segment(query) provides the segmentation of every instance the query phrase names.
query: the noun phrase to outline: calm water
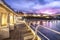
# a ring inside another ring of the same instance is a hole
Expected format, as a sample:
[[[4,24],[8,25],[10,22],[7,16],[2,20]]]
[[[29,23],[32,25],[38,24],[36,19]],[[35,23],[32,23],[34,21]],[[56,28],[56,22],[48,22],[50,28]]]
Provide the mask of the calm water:
[[[48,21],[44,20],[46,21],[42,20],[44,21],[40,21],[40,24],[48,28],[51,28],[52,29],[60,32],[60,20],[46,20]]]
[[[39,31],[38,33],[37,31],[38,37],[39,35],[42,39],[43,40],[47,40],[48,37],[49,40],[60,40],[60,20],[41,20],[37,21],[31,21],[32,24],[34,24],[29,26],[34,30],[36,29],[37,25],[42,25],[44,27],[39,27],[38,30]],[[40,32],[43,34],[43,35],[42,36],[39,32]],[[44,34],[47,38],[44,37],[44,36],[43,36]],[[34,27],[36,28],[33,28]]]

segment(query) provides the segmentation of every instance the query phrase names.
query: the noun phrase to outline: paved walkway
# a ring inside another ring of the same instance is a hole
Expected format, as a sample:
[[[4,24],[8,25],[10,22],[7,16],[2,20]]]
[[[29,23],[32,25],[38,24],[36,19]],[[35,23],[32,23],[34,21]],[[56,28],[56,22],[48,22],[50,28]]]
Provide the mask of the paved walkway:
[[[20,24],[18,25],[17,25],[13,31],[10,31],[10,38],[4,39],[5,40],[24,40],[23,34],[25,34],[28,28],[27,28],[25,24]]]

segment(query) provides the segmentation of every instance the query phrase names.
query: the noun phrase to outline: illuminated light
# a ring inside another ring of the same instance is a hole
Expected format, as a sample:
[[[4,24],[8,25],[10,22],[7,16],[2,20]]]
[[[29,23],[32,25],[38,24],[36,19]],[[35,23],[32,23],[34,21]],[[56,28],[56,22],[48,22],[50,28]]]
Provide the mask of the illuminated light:
[[[13,17],[13,13],[10,13],[10,25],[15,23],[14,22],[13,19],[14,21]]]
[[[48,18],[50,17],[45,17]]]
[[[40,16],[42,15],[38,15],[36,16]]]
[[[22,19],[22,17],[17,17],[17,19]]]
[[[11,19],[14,17],[10,16]]]
[[[40,21],[38,21],[37,24],[40,24]]]
[[[34,21],[33,24],[34,25],[37,23]]]
[[[48,15],[44,15],[42,16],[46,16]]]
[[[14,15],[14,22],[16,25],[16,15]]]
[[[2,14],[2,25],[3,27],[7,27],[7,14]]]
[[[13,22],[13,16],[10,16],[10,22]]]
[[[27,14],[24,14],[24,16],[27,16]]]
[[[22,17],[19,18],[22,19]]]
[[[36,16],[38,15],[34,15],[32,16]]]
[[[14,24],[9,24],[12,25]]]
[[[47,23],[43,21],[43,24]]]
[[[42,15],[31,15],[35,17],[39,16],[40,17]]]

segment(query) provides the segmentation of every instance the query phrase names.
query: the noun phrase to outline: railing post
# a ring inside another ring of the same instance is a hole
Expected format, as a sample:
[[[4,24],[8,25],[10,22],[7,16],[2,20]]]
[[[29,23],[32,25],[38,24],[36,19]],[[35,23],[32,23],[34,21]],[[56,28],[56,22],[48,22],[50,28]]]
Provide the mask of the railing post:
[[[8,12],[7,17],[7,25],[9,29],[10,23],[10,16]]]
[[[35,30],[35,34],[33,40],[37,39],[36,38],[37,33],[39,26],[40,25],[38,25]]]
[[[2,13],[0,13],[0,27],[1,29],[2,19]]]

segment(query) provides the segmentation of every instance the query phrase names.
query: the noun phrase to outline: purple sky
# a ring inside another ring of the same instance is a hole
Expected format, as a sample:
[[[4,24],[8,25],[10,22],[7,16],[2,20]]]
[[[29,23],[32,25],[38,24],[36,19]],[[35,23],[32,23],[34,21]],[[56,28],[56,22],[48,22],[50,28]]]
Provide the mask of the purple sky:
[[[43,12],[49,14],[47,13],[51,13],[60,12],[60,0],[4,0],[7,4],[11,6],[11,9],[12,7],[15,11],[19,10],[17,11],[29,12],[38,13]]]

